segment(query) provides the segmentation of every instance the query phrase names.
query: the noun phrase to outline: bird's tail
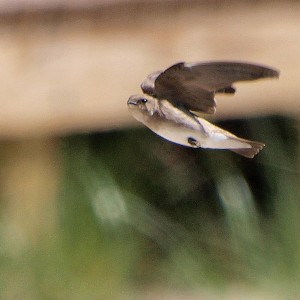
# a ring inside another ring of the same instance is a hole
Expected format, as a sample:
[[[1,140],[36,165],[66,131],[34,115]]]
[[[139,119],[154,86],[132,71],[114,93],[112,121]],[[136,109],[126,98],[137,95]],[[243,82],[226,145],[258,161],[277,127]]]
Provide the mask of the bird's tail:
[[[252,158],[256,155],[257,155],[260,150],[262,150],[265,145],[265,144],[259,142],[247,140],[242,139],[238,138],[239,140],[244,142],[251,146],[251,148],[230,149],[228,149],[238,154],[248,158]]]
[[[219,149],[224,149],[232,151],[245,157],[252,158],[261,150],[262,150],[265,145],[262,143],[241,138],[240,138],[233,134],[199,117],[195,117],[209,137],[203,141],[202,140],[201,146],[202,148]]]

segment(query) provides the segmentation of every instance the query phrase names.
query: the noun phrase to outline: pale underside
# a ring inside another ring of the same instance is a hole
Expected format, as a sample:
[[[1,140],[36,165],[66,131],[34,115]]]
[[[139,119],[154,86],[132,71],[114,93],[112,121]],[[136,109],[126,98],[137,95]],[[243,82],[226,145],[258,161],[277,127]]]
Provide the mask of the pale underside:
[[[183,111],[175,107],[165,99],[160,102],[160,111],[164,114],[142,121],[147,126],[154,132],[160,136],[174,143],[190,147],[197,148],[230,149],[251,148],[251,145],[245,142],[234,135],[228,132],[191,113]],[[197,141],[193,145],[189,142],[189,138]]]

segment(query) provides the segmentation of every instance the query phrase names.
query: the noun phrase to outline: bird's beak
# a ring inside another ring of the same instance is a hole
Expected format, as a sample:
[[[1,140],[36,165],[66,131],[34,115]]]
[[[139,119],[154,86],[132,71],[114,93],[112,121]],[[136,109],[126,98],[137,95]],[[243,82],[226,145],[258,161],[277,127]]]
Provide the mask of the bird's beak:
[[[137,101],[133,99],[129,98],[129,100],[127,102],[128,105],[137,105]]]

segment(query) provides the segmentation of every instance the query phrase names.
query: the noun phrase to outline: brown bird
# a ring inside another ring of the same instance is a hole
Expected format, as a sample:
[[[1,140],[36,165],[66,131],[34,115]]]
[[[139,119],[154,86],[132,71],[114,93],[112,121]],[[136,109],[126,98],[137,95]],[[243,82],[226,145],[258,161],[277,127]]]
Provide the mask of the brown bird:
[[[178,144],[195,148],[227,149],[246,157],[253,158],[265,145],[261,143],[240,138],[231,133],[216,126],[201,118],[197,114],[198,112],[212,114],[216,112],[216,103],[214,98],[216,93],[234,94],[236,90],[232,85],[234,82],[252,80],[263,78],[279,77],[279,71],[263,66],[254,64],[238,62],[223,62],[190,63],[178,63],[170,67],[164,71],[159,71],[151,74],[142,82],[141,87],[144,93],[143,95],[134,95],[130,97],[127,103],[130,111],[134,117],[160,136],[170,141]]]

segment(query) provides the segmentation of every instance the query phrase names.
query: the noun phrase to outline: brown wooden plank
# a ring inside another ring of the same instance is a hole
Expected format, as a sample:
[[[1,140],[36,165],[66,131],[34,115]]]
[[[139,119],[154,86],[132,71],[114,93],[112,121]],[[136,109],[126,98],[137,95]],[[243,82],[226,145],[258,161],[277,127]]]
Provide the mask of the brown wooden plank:
[[[261,63],[281,69],[281,79],[238,85],[238,93],[233,97],[218,97],[218,105],[217,118],[224,118],[276,113],[293,114],[299,113],[300,27],[300,3],[291,1],[265,2],[232,2],[218,6],[213,2],[192,2],[188,5],[161,4],[122,6],[117,9],[112,6],[104,10],[93,10],[86,12],[27,14],[7,18],[0,23],[0,72],[1,76],[0,91],[0,137],[9,137],[62,134],[81,131],[104,130],[137,124],[129,114],[126,105],[127,98],[132,94],[140,92],[139,85],[147,74],[158,69],[165,68],[178,61],[198,61],[228,59]]]

